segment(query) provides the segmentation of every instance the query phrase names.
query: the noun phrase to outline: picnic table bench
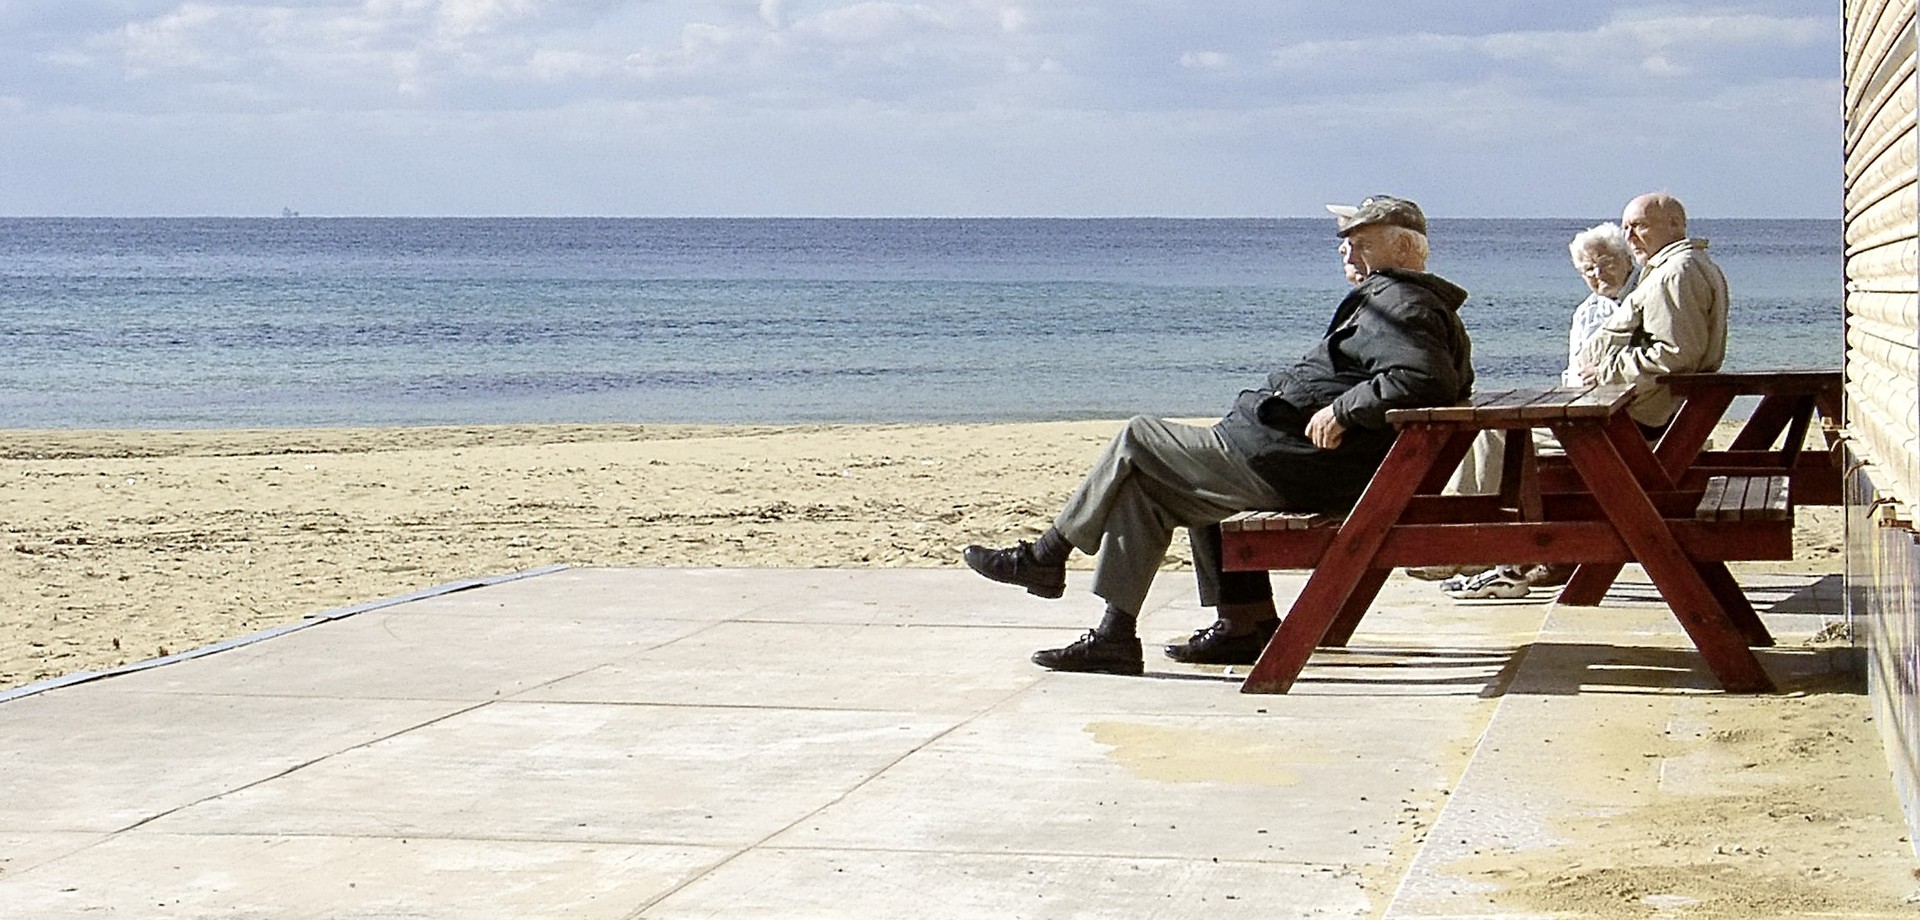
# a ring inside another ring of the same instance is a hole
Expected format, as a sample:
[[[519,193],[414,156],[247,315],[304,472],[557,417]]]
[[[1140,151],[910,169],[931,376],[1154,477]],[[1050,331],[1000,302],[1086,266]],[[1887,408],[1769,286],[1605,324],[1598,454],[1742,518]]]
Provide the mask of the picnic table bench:
[[[1515,562],[1573,563],[1590,568],[1589,583],[1604,575],[1601,594],[1625,562],[1641,564],[1723,688],[1733,692],[1770,692],[1774,685],[1750,649],[1773,641],[1725,565],[1726,561],[1791,559],[1792,495],[1812,473],[1800,471],[1797,448],[1790,462],[1735,455],[1750,450],[1779,414],[1770,408],[1750,441],[1735,440],[1726,458],[1704,450],[1705,433],[1686,451],[1698,421],[1689,418],[1668,455],[1657,454],[1625,411],[1632,393],[1625,385],[1492,391],[1464,405],[1388,412],[1398,432],[1393,446],[1356,506],[1344,519],[1257,511],[1221,523],[1225,568],[1236,571],[1310,567],[1312,573],[1242,687],[1244,692],[1286,692],[1317,646],[1344,646],[1394,567]],[[1508,437],[1501,492],[1495,495],[1443,495],[1440,491],[1481,430],[1549,429],[1566,449],[1564,459],[1542,464],[1528,435]],[[1752,380],[1684,383],[1701,397],[1699,416],[1724,393],[1748,391],[1765,382]],[[1823,395],[1826,383],[1790,377],[1775,388],[1779,402],[1803,384]],[[1791,411],[1773,434],[1795,425]]]

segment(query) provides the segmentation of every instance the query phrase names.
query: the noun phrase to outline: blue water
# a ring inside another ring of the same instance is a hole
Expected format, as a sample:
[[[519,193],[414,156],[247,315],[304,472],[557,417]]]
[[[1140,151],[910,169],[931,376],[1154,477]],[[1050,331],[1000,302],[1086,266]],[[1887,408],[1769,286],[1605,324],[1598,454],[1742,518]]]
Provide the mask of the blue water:
[[[1343,290],[1330,220],[722,219],[0,219],[0,427],[189,427],[548,422],[861,422],[1061,419],[1149,414],[1209,417],[1311,344]],[[1483,387],[1552,383],[1564,361],[1566,316],[1586,291],[1568,261],[1565,243],[1588,220],[1434,220],[1432,268],[1473,293],[1463,310]],[[1831,220],[1695,220],[1734,288],[1729,368],[1837,366],[1841,353],[1841,228]]]

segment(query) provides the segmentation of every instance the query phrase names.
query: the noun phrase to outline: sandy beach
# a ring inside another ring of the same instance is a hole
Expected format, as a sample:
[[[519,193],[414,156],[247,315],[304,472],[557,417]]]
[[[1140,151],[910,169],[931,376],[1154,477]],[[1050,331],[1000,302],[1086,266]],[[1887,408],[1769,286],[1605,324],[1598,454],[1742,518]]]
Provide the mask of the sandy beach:
[[[623,426],[520,426],[363,429],[0,432],[0,688],[160,656],[297,620],[306,615],[459,580],[560,564],[721,567],[956,566],[960,546],[1033,536],[1050,518],[1118,422],[1089,421],[1022,424],[774,427]],[[1837,509],[1812,508],[1799,514],[1797,559],[1771,570],[1840,571]],[[1176,540],[1168,566],[1186,566],[1184,542]]]
[[[304,615],[458,580],[559,564],[727,567],[949,566],[967,541],[1008,539],[1044,522],[1115,426],[1113,422],[1024,425],[744,428],[574,426],[154,432],[0,432],[0,521],[5,533],[0,608],[0,687],[159,656],[299,619]]]

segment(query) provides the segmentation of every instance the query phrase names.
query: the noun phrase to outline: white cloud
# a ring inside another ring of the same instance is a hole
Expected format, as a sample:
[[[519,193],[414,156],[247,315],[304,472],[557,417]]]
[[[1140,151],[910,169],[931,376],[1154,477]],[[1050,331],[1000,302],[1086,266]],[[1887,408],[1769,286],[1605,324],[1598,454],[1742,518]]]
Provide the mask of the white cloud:
[[[952,30],[956,19],[951,9],[942,9],[931,5],[876,2],[861,2],[833,8],[795,22],[791,31],[798,35],[815,37],[834,44],[867,44],[908,40]]]
[[[1626,11],[1597,28],[1586,32],[1506,33],[1491,35],[1475,44],[1494,60],[1523,61],[1560,70],[1643,70],[1659,78],[1699,76],[1717,80],[1720,74],[1750,75],[1767,70],[1768,61],[1755,55],[1786,55],[1789,64],[1812,51],[1830,58],[1837,49],[1838,23],[1832,16],[1783,16],[1736,12],[1677,13],[1664,11]],[[1745,66],[1730,70],[1721,65],[1742,62]]]
[[[437,32],[442,36],[456,38],[497,31],[506,26],[525,20],[537,17],[543,7],[553,3],[540,0],[440,0],[435,15]]]
[[[1203,212],[1269,213],[1281,203],[1254,190],[1281,181],[1302,187],[1302,200],[1421,177],[1489,190],[1457,194],[1464,207],[1498,200],[1516,175],[1560,176],[1600,132],[1629,133],[1656,124],[1673,151],[1667,170],[1738,176],[1737,155],[1719,142],[1744,121],[1763,126],[1786,173],[1837,169],[1839,13],[1803,0],[1657,6],[1597,1],[1572,7],[1519,0],[1440,5],[1391,0],[1351,8],[1314,4],[1177,4],[1159,0],[581,0],[119,0],[112,4],[0,3],[0,85],[12,154],[0,154],[0,170],[38,178],[0,190],[0,213],[46,207],[62,184],[75,199],[121,185],[130,211],[161,193],[95,157],[75,157],[62,129],[109,146],[258,164],[289,156],[272,139],[298,135],[346,162],[382,149],[397,163],[416,156],[443,166],[434,181],[406,185],[406,207],[444,213],[530,209],[520,189],[546,189],[572,207],[631,213],[667,206],[637,190],[570,197],[567,170],[585,187],[620,188],[611,163],[682,175],[720,210],[779,213],[858,211],[1014,213],[1097,213],[1102,194],[1116,213],[1172,212],[1182,200]],[[575,141],[540,161],[537,180],[519,174],[513,152],[540,149],[555,135]],[[342,175],[316,164],[314,183],[372,183],[377,161]],[[1357,148],[1342,131],[1376,133],[1390,122],[1396,143]],[[1794,192],[1761,180],[1740,194],[1757,201]],[[1593,161],[1588,174],[1637,177],[1610,162]],[[569,160],[566,149],[598,149],[597,159]],[[1502,214],[1537,206],[1514,194]],[[672,207],[694,213],[694,198],[673,197]]]
[[[1813,68],[1828,69],[1835,63],[1839,34],[1837,17],[1808,15],[1781,16],[1742,12],[1676,14],[1670,11],[1622,10],[1605,22],[1583,30],[1502,31],[1479,35],[1410,31],[1395,35],[1303,41],[1278,47],[1268,57],[1275,72],[1307,81],[1317,74],[1336,75],[1339,82],[1366,87],[1413,81],[1439,85],[1470,83],[1490,75],[1517,81],[1540,80],[1546,89],[1572,84],[1577,91],[1598,81],[1644,76],[1665,81],[1691,77],[1715,84],[1748,81],[1783,72],[1804,74]]]
[[[1190,69],[1212,71],[1228,71],[1236,64],[1232,55],[1214,51],[1192,51],[1183,53],[1180,57],[1180,66]]]

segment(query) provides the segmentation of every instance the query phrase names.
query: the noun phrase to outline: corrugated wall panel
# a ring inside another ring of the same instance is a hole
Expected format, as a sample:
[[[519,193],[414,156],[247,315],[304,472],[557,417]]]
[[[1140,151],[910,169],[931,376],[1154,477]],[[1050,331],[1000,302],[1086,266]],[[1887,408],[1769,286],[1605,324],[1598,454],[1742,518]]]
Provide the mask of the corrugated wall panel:
[[[1920,659],[1920,549],[1910,525],[1920,498],[1920,167],[1916,166],[1915,0],[1845,0],[1845,174],[1846,448],[1851,472],[1847,486],[1847,611],[1850,622],[1864,629],[1871,646],[1867,659],[1874,706],[1901,801],[1920,842]]]
[[[1846,261],[1846,277],[1851,282],[1858,282],[1860,290],[1890,292],[1913,292],[1916,288],[1915,275],[1920,272],[1920,240],[1909,237],[1853,254]],[[1912,219],[1910,209],[1908,219]]]
[[[1896,374],[1915,365],[1916,350],[1911,327],[1904,327],[1856,315],[1848,325],[1847,344],[1854,358],[1861,359],[1863,370],[1870,369],[1878,372]],[[1906,379],[1911,382],[1910,370]]]
[[[1857,385],[1852,395],[1852,414],[1848,421],[1851,436],[1862,443],[1856,446],[1856,452],[1870,458],[1912,458],[1920,445],[1920,436],[1911,424],[1899,424],[1896,420],[1913,418],[1920,410],[1912,371],[1902,372],[1895,369],[1914,360],[1916,350],[1912,346],[1889,342],[1855,330],[1849,332],[1849,355],[1859,355]],[[1897,487],[1897,479],[1884,475],[1895,465],[1876,459],[1872,466],[1877,487],[1886,490]]]
[[[1920,497],[1920,462],[1910,447],[1920,436],[1920,423],[1911,394],[1920,390],[1920,335],[1914,323],[1916,292],[1920,292],[1920,185],[1916,181],[1916,104],[1915,1],[1847,3],[1845,254],[1847,333],[1846,365],[1855,453],[1873,467],[1871,474],[1880,489],[1893,491],[1909,502]]]
[[[1863,120],[1849,128],[1846,163],[1849,178],[1856,178],[1865,172],[1865,164],[1880,156],[1885,148],[1894,142],[1894,136],[1911,124],[1915,100],[1903,90],[1906,78],[1910,78],[1915,65],[1909,52],[1906,57],[1885,62],[1886,68],[1872,75],[1868,87],[1873,92],[1864,95],[1858,113]]]
[[[1889,48],[1902,38],[1902,33],[1915,16],[1915,4],[1913,0],[1891,3],[1864,0],[1858,3],[1850,3],[1847,12],[1848,29],[1845,58],[1850,69],[1863,61],[1870,66],[1890,57]],[[1861,97],[1871,90],[1871,84],[1866,80],[1856,81],[1849,79],[1843,103],[1849,113],[1862,111]]]
[[[1920,299],[1909,295],[1913,292],[1879,292],[1861,291],[1850,294],[1845,300],[1852,322],[1862,322],[1896,330],[1913,328],[1920,323]]]
[[[1915,166],[1914,132],[1910,129],[1894,136],[1897,142],[1885,149],[1881,155],[1869,163],[1866,171],[1854,184],[1850,192],[1851,205],[1846,216],[1845,242],[1848,255],[1867,248],[1885,245],[1912,238],[1915,188],[1912,182]]]
[[[1914,145],[1911,135],[1913,118],[1906,118],[1906,132],[1892,131],[1884,143],[1877,146],[1872,157],[1866,157],[1864,146],[1856,149],[1859,158],[1848,163],[1851,180],[1849,185],[1848,216],[1852,216],[1855,210],[1874,207],[1903,188],[1910,186],[1914,168]],[[1897,123],[1889,122],[1888,128],[1898,127]]]

